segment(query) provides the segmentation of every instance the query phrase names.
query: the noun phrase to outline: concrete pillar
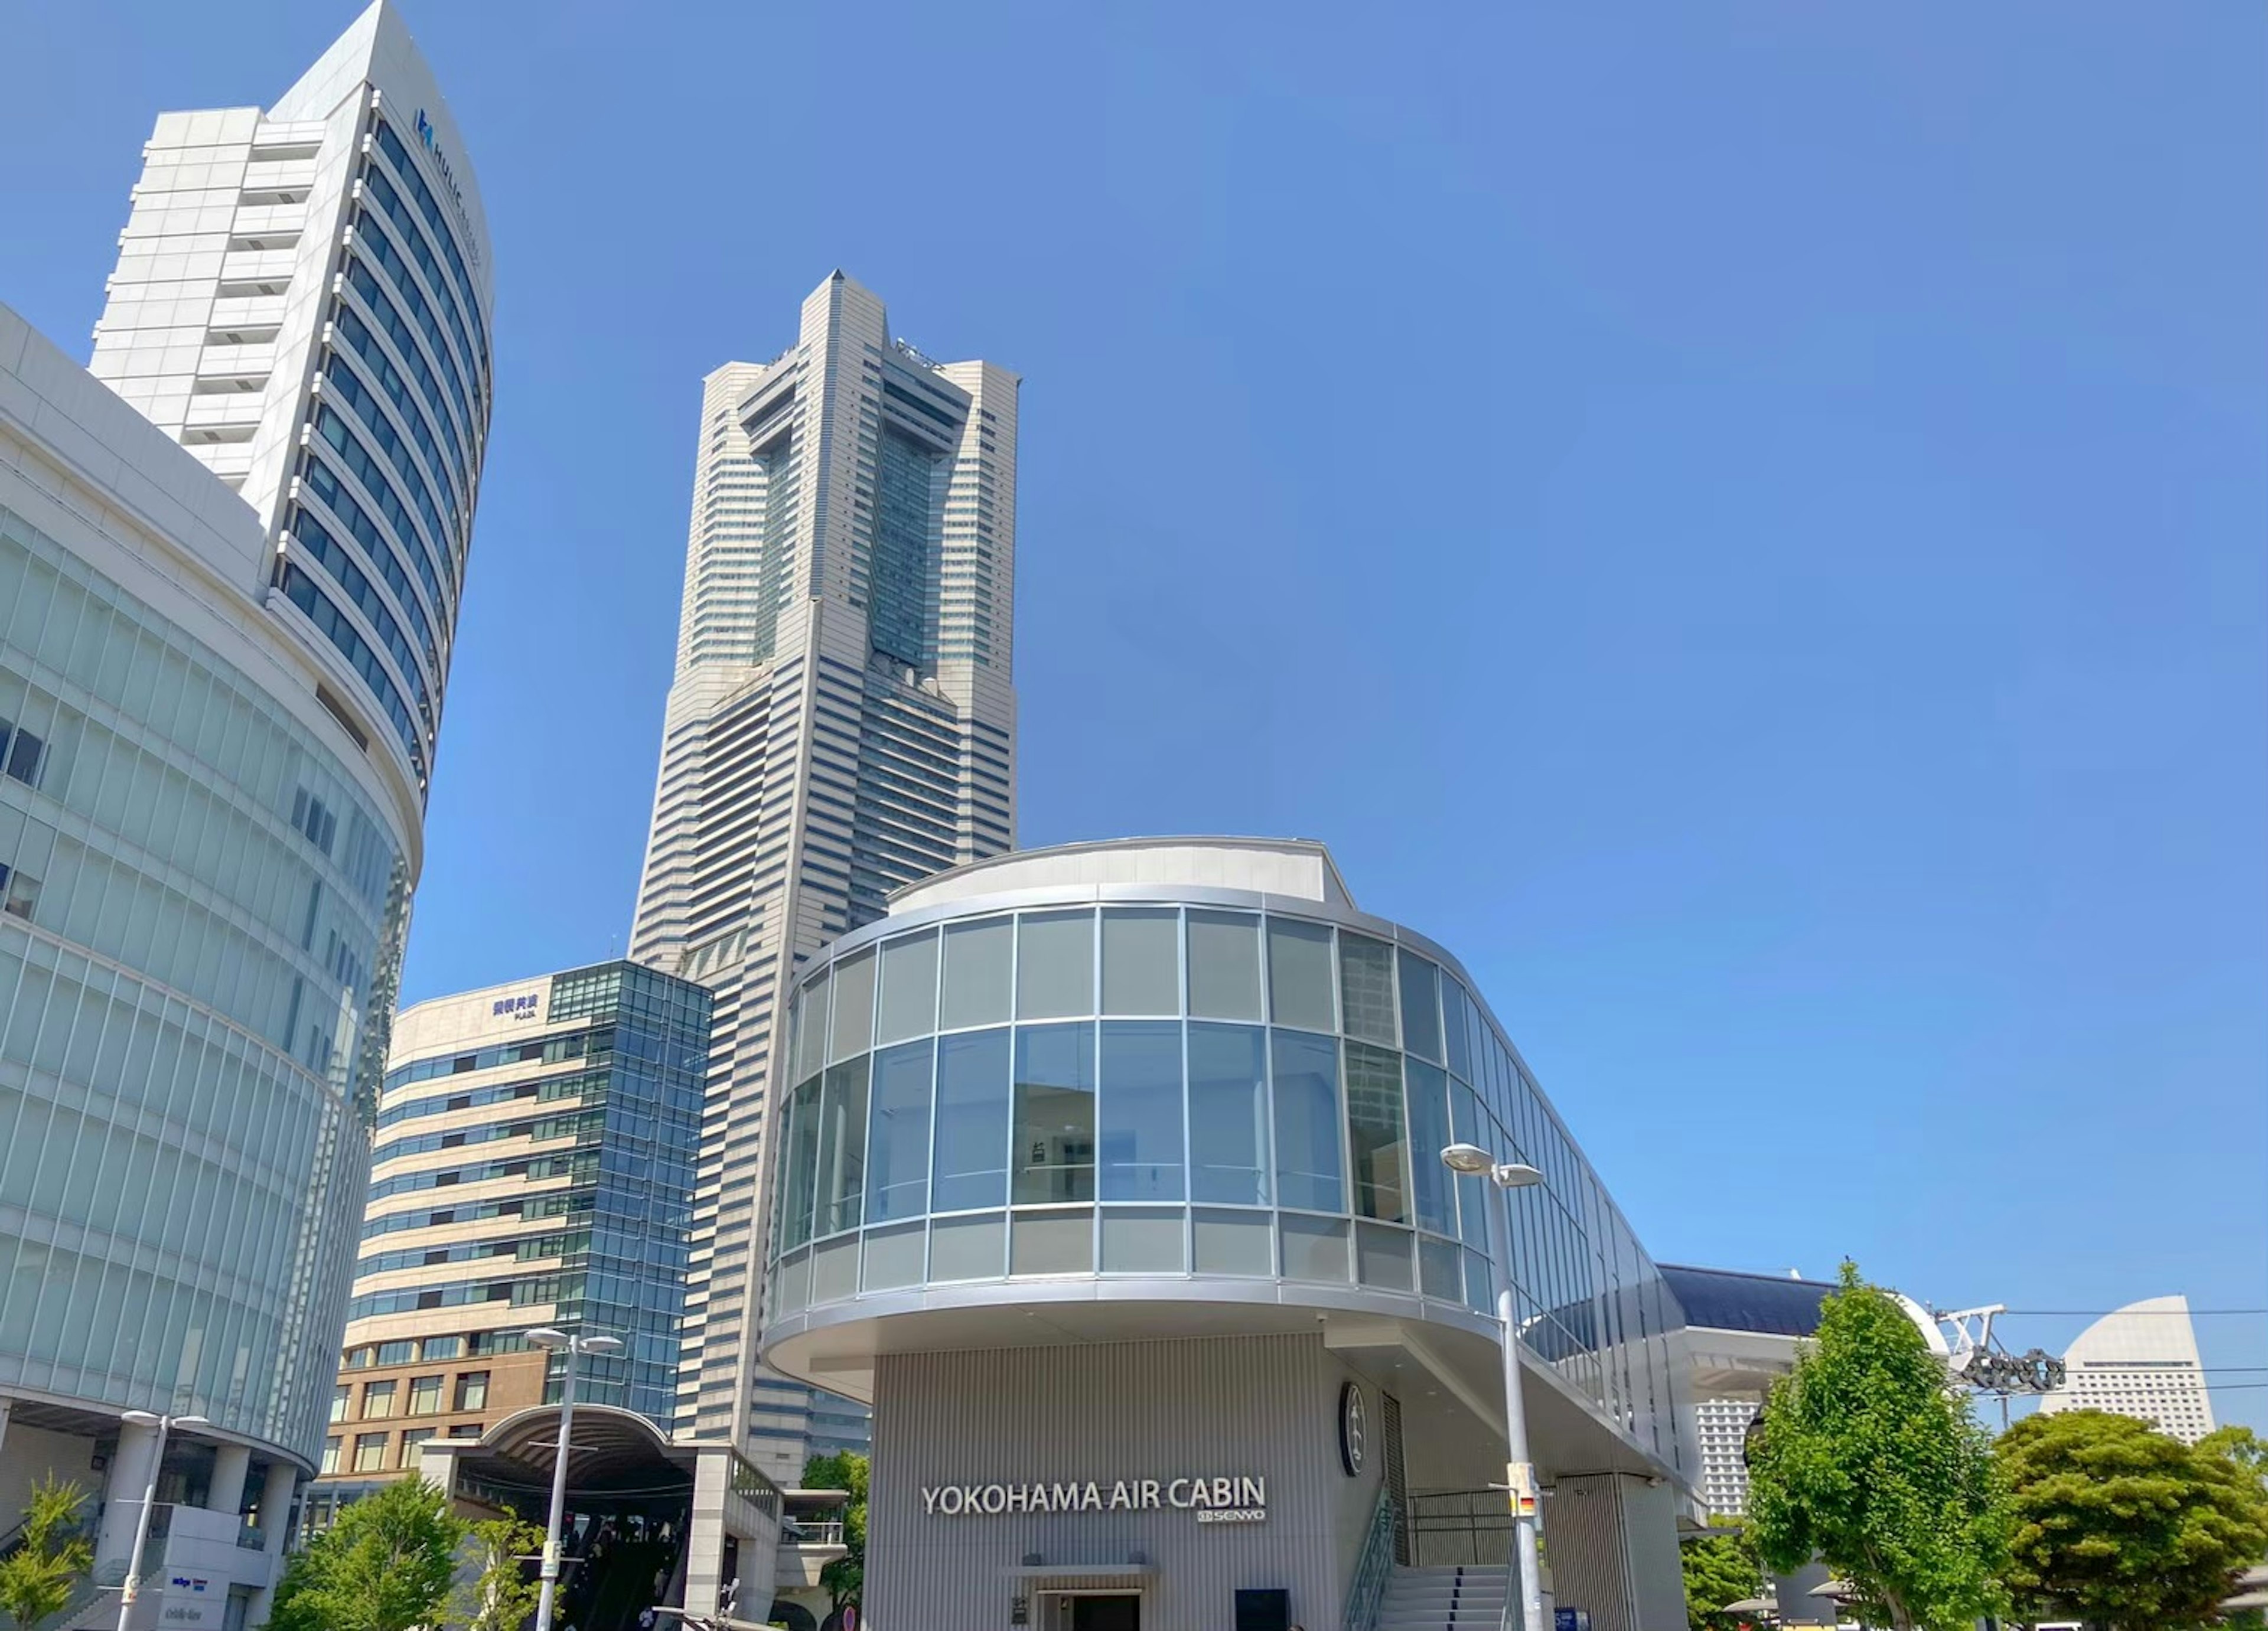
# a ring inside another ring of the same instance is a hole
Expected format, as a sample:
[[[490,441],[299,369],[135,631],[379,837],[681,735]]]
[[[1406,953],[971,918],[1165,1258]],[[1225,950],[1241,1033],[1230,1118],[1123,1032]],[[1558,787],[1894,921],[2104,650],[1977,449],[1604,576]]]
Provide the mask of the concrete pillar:
[[[267,1580],[254,1594],[244,1622],[250,1627],[264,1625],[271,1611],[274,1589],[283,1570],[284,1547],[290,1525],[292,1501],[298,1475],[295,1467],[280,1460],[269,1463],[260,1501],[259,1516],[268,1567]]]
[[[697,1458],[686,1547],[684,1608],[693,1613],[713,1613],[723,1579],[723,1557],[725,1532],[724,1510],[727,1494],[731,1457],[729,1450],[704,1451]],[[748,1619],[742,1613],[735,1618]]]
[[[232,1516],[241,1511],[250,1462],[249,1447],[228,1443],[218,1445],[205,1505],[207,1510]]]
[[[130,1558],[136,1529],[152,1477],[158,1429],[123,1422],[116,1451],[107,1472],[103,1495],[103,1507],[96,1548],[98,1575],[103,1564],[115,1562],[122,1569]]]

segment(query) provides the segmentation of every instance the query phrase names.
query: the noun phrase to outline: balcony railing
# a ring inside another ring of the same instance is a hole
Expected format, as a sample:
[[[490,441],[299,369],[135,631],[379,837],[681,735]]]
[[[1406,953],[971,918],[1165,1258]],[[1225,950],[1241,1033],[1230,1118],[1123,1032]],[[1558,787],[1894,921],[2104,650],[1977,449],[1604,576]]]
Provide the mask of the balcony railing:
[[[807,1547],[837,1547],[844,1545],[843,1523],[835,1520],[799,1520],[788,1518],[782,1521],[780,1538],[782,1544]]]

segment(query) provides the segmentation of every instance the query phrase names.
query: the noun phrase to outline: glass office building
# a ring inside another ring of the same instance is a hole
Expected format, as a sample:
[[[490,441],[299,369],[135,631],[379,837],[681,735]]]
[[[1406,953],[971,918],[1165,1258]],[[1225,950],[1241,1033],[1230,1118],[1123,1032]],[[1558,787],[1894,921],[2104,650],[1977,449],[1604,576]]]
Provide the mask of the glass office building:
[[[1319,844],[1193,839],[1075,846],[982,862],[899,893],[887,919],[836,940],[794,992],[786,1093],[777,1111],[765,1360],[873,1402],[877,1424],[868,1605],[899,1618],[939,1589],[972,1624],[1016,1568],[1047,1615],[1119,1583],[1159,1624],[1197,1623],[1241,1589],[1287,1589],[1293,1619],[1337,1623],[1376,1509],[1402,1567],[1424,1566],[1429,1521],[1502,1476],[1494,1298],[1500,1278],[1513,1288],[1535,1451],[1569,1516],[1552,1549],[1564,1604],[1677,1610],[1673,1488],[1691,1477],[1669,1335],[1683,1322],[1674,1296],[1477,990],[1448,953],[1404,928],[1360,914]],[[1248,1531],[1189,1540],[1186,1516],[1084,1524],[1020,1497],[1007,1515],[960,1522],[922,1492],[1116,1479],[1199,1472],[1261,1477],[1271,1491]],[[1438,1152],[1460,1141],[1540,1168],[1544,1182],[1513,1194],[1511,1261],[1498,1260],[1479,1181],[1450,1174]],[[1366,1395],[1384,1441],[1368,1466],[1316,1470],[1330,1402],[1346,1387]],[[1632,1534],[1627,1569],[1591,1562],[1576,1514]],[[1321,1400],[1322,1425],[1277,1411],[1284,1398]]]

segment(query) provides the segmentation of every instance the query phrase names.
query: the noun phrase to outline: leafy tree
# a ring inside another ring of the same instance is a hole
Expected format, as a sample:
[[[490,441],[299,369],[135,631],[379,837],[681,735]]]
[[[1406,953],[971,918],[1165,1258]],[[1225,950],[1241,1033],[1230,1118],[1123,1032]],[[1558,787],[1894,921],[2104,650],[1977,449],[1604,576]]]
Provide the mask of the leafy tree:
[[[467,1526],[451,1512],[448,1497],[438,1485],[413,1477],[392,1484],[345,1507],[332,1527],[320,1534],[291,1559],[277,1588],[269,1631],[409,1631],[439,1623],[449,1595]]]
[[[2035,1414],[2016,1424],[1999,1442],[1999,1455],[2012,1495],[2016,1522],[2007,1581],[2021,1612],[2034,1620],[2074,1618],[2123,1631],[2166,1631],[2212,1623],[2241,1574],[2268,1554],[2268,1497],[2252,1436],[2219,1434],[2192,1448],[2138,1420],[2097,1410]]]
[[[802,1480],[806,1488],[846,1490],[851,1496],[844,1510],[843,1526],[848,1555],[827,1564],[821,1572],[820,1584],[829,1592],[831,1619],[838,1617],[844,1606],[860,1605],[865,1547],[868,1488],[870,1463],[866,1456],[847,1451],[810,1457]]]
[[[546,1539],[542,1528],[512,1517],[473,1524],[468,1532],[477,1575],[460,1588],[457,1613],[466,1620],[468,1631],[519,1631],[537,1606],[541,1582],[528,1577],[522,1559],[541,1553]]]
[[[1723,1613],[1727,1605],[1759,1597],[1764,1590],[1763,1572],[1751,1535],[1724,1519],[1712,1519],[1709,1533],[1686,1539],[1681,1547],[1686,1606],[1691,1631],[1737,1631],[1740,1626],[1753,1622],[1755,1616]]]
[[[1764,1562],[1790,1573],[1818,1556],[1852,1585],[1861,1620],[1905,1631],[1964,1629],[2000,1607],[1998,1581],[2007,1554],[2007,1511],[1986,1436],[1950,1386],[1943,1364],[1894,1298],[1861,1280],[1854,1263],[1843,1263],[1840,1290],[1827,1297],[1815,1340],[1801,1348],[1794,1370],[1774,1384],[1751,1459],[1750,1524]]]
[[[0,1562],[0,1605],[19,1627],[27,1627],[63,1608],[69,1602],[75,1582],[92,1566],[92,1547],[78,1528],[87,1494],[78,1484],[56,1480],[51,1473],[33,1489],[26,1511],[18,1549]]]

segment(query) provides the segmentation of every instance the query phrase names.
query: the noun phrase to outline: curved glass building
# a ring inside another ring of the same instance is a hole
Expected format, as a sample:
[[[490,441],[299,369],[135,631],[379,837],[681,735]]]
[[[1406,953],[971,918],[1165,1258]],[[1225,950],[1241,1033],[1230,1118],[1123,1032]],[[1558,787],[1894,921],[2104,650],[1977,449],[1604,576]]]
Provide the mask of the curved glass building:
[[[76,1480],[99,1498],[96,1583],[121,1583],[158,1436],[120,1419],[129,1409],[202,1417],[166,1440],[136,1624],[257,1624],[299,1484],[322,1448],[431,766],[490,408],[488,253],[476,190],[443,99],[394,13],[382,4],[368,11],[274,107],[162,114],[146,149],[89,375],[0,308],[0,1527],[44,1474]]]
[[[794,993],[788,1089],[777,1108],[764,1359],[787,1373],[873,1402],[876,1436],[867,1605],[895,1622],[921,1606],[958,1623],[1021,1606],[1035,1625],[1227,1623],[1238,1591],[1283,1591],[1292,1620],[1336,1625],[1382,1566],[1505,1565],[1502,1392],[1494,1300],[1499,1275],[1514,1288],[1534,1452],[1554,1491],[1546,1516],[1557,1597],[1610,1623],[1681,1612],[1674,1531],[1679,1486],[1690,1475],[1668,1334],[1682,1323],[1674,1297],[1469,978],[1446,949],[1356,907],[1326,850],[1313,842],[1196,839],[1081,845],[983,861],[897,893],[887,918],[843,937],[807,968]],[[1540,1167],[1546,1181],[1513,1195],[1512,1261],[1497,1261],[1479,1181],[1450,1174],[1438,1152],[1460,1141]]]

